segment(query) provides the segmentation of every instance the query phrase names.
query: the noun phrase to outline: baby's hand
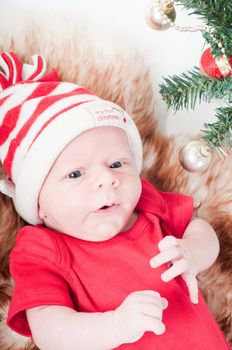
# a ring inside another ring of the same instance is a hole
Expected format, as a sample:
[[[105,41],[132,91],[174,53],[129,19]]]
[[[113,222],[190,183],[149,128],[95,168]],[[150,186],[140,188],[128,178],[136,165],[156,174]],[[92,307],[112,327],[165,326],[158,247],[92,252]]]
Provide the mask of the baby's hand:
[[[190,294],[190,299],[192,303],[198,303],[198,285],[196,277],[196,272],[193,268],[193,259],[190,252],[184,239],[178,239],[173,236],[167,236],[159,242],[158,246],[160,253],[150,260],[151,266],[155,268],[164,264],[171,263],[171,267],[161,275],[162,281],[167,282],[180,275],[182,276],[186,283]]]
[[[132,292],[114,312],[114,319],[115,333],[117,338],[122,340],[123,343],[131,343],[136,341],[141,338],[146,331],[151,331],[158,335],[162,335],[165,331],[165,327],[162,321],[163,310],[167,308],[168,303],[166,299],[161,297],[159,293],[149,290]]]

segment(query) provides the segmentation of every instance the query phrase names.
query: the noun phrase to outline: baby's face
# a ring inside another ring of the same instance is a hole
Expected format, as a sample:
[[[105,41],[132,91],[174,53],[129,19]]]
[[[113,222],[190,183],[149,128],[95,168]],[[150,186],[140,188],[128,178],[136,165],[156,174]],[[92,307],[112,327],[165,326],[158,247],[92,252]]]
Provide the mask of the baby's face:
[[[44,183],[39,196],[39,214],[46,226],[56,230],[84,240],[93,241],[103,241],[112,238],[120,232],[128,229],[136,219],[135,207],[141,194],[141,181],[135,165],[134,157],[130,150],[126,134],[123,130],[116,127],[98,127],[87,131],[75,139],[64,149],[56,160]]]

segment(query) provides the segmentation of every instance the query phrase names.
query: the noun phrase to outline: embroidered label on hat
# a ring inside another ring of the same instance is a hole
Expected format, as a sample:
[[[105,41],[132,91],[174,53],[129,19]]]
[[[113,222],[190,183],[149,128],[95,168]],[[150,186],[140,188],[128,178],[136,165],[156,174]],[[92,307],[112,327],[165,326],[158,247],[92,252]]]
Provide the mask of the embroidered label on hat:
[[[115,105],[109,103],[109,104],[103,102],[103,103],[94,104],[92,105],[86,106],[86,110],[92,114],[94,116],[96,125],[97,124],[105,124],[105,122],[109,122],[109,124],[113,123],[114,124],[116,123],[124,125],[127,121],[126,114],[119,106]]]

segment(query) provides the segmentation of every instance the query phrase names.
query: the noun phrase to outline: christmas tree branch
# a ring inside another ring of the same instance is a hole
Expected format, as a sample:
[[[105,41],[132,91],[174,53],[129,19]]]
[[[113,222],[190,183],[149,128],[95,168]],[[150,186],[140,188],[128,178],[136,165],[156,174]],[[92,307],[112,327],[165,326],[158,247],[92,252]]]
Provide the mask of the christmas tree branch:
[[[196,14],[210,25],[217,26],[221,27],[223,25],[228,28],[231,23],[231,13],[232,7],[231,0],[175,0],[175,3],[183,6],[189,10],[193,10],[192,14]]]
[[[223,99],[228,102],[232,102],[232,78],[215,79],[204,75],[200,72],[199,68],[195,67],[193,70],[186,73],[182,73],[180,76],[174,75],[173,77],[163,78],[165,83],[160,85],[160,92],[164,101],[167,103],[168,108],[172,108],[176,111],[186,108],[187,109],[194,109],[198,99],[199,104],[201,101],[210,102],[213,98],[219,99]]]
[[[204,133],[203,137],[209,145],[212,148],[216,147],[222,155],[226,153],[223,151],[223,147],[224,148],[232,147],[232,105],[228,105],[227,107],[221,107],[216,109],[216,114],[217,122],[213,123],[214,124],[206,123],[204,125],[205,129],[201,131]]]
[[[176,0],[175,3],[183,6],[187,9],[193,11],[189,15],[194,14],[203,20],[206,25],[213,29],[213,37],[212,33],[204,32],[203,36],[208,44],[212,47],[212,54],[216,57],[221,55],[221,49],[218,45],[219,42],[223,44],[227,57],[232,56],[232,40],[231,42],[232,32],[231,18],[232,8],[232,4],[231,0]]]
[[[227,107],[221,107],[216,109],[216,123],[204,123],[203,137],[207,142],[211,148],[216,148],[221,154],[225,154],[224,148],[232,147],[232,75],[221,79],[204,75],[199,68],[195,67],[186,73],[182,73],[180,76],[176,75],[164,79],[164,83],[160,85],[160,92],[164,101],[167,103],[168,108],[172,108],[175,112],[181,109],[194,109],[197,102],[209,102],[213,99],[223,100]],[[175,0],[175,4],[184,6],[192,14],[203,20],[203,24],[201,27],[202,32],[204,38],[211,48],[211,53],[214,58],[218,57],[223,58],[223,53],[228,57],[228,61],[231,65],[232,49],[232,24],[231,20],[232,4],[232,0]]]

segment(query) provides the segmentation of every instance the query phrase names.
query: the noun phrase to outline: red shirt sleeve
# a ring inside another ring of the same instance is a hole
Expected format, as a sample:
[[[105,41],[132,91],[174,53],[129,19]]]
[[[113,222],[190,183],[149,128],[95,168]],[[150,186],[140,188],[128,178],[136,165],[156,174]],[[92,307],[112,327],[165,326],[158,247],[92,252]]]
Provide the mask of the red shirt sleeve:
[[[192,197],[180,194],[158,191],[164,201],[166,208],[166,214],[161,222],[161,226],[163,229],[165,234],[174,236],[181,239],[183,235],[186,228],[190,222],[192,218],[193,214],[193,201]]]
[[[26,316],[25,310],[38,306],[47,305],[60,305],[74,308],[73,302],[70,294],[68,266],[67,261],[67,254],[65,254],[66,258],[66,263],[65,265],[59,251],[58,246],[54,239],[44,230],[34,227],[26,226],[20,232],[17,238],[15,246],[10,256],[10,269],[14,280],[15,286],[8,314],[7,322],[8,326],[18,333],[25,336],[31,336],[30,328]]]
[[[137,206],[137,209],[153,214],[159,217],[161,226],[163,231],[163,235],[172,235],[178,238],[182,237],[185,230],[192,218],[193,214],[193,201],[192,197],[181,194],[174,193],[168,192],[164,192],[157,190],[148,180],[142,179],[142,192],[141,197]]]

